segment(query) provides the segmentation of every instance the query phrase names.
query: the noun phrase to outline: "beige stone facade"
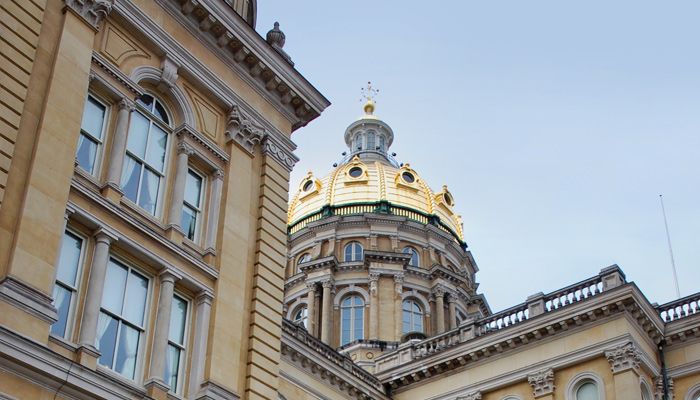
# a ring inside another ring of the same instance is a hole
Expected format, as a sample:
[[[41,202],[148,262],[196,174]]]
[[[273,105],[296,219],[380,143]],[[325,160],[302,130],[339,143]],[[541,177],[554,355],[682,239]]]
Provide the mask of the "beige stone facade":
[[[344,135],[350,153],[325,177],[309,173],[289,197],[289,175],[296,161],[291,134],[317,117],[330,103],[299,73],[283,48],[285,35],[275,26],[264,39],[255,32],[255,0],[5,0],[0,5],[1,38],[0,159],[0,399],[446,399],[524,400],[529,399],[698,399],[700,390],[700,294],[660,306],[650,303],[616,266],[605,268],[590,278],[548,294],[539,293],[504,311],[492,312],[477,282],[478,267],[466,243],[458,206],[446,186],[434,191],[410,164],[398,164],[389,153],[395,135],[389,125],[374,115],[371,99],[365,106],[366,115],[350,124]]]

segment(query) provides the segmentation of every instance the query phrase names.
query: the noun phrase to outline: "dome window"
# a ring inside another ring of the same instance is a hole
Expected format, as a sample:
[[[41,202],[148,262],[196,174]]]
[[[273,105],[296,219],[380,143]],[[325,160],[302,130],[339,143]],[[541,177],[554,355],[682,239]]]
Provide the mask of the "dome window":
[[[408,172],[403,172],[402,174],[402,178],[405,182],[410,184],[415,182],[415,177],[412,173]]]
[[[304,184],[302,189],[303,189],[304,192],[306,192],[310,191],[313,187],[313,181],[311,180],[307,180]]]
[[[361,177],[363,172],[362,168],[358,167],[354,167],[350,169],[348,173],[353,178],[357,178]]]
[[[449,206],[453,206],[454,204],[452,197],[449,193],[445,193],[444,195],[445,203]]]

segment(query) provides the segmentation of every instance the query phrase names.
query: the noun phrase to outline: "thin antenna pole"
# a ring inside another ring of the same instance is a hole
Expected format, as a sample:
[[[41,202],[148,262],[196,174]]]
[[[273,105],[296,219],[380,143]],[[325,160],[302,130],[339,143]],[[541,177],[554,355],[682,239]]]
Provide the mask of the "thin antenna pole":
[[[667,220],[663,199],[663,196],[660,194],[659,196],[661,205],[664,222],[666,234],[671,263],[676,292],[677,298],[680,298],[680,294],[678,278],[674,258],[672,248],[670,235]]]

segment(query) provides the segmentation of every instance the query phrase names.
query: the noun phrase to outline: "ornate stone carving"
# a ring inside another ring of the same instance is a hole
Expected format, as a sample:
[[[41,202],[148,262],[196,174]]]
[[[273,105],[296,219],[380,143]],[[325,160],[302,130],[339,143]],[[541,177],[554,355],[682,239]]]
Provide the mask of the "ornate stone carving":
[[[664,399],[664,389],[663,378],[664,377],[660,376],[655,379],[654,400],[674,400],[675,396],[674,395],[674,383],[672,378],[668,378],[667,382],[668,386],[668,397]]]
[[[403,288],[403,284],[405,280],[405,275],[402,273],[398,273],[394,275],[395,291],[397,295],[401,295]]]
[[[456,400],[481,400],[482,398],[481,392],[479,391],[475,392],[473,392],[468,394],[464,396],[458,396]]]
[[[194,154],[194,149],[188,144],[183,141],[180,141],[177,145],[177,154],[185,154],[188,156],[192,156],[190,155]]]
[[[212,175],[214,179],[223,180],[223,179],[225,175],[224,171],[221,169],[216,169],[213,173]]]
[[[614,349],[605,352],[606,357],[611,366],[612,373],[617,373],[625,371],[629,369],[638,369],[641,360],[640,353],[631,342],[624,345],[619,346]]]
[[[179,66],[173,60],[166,56],[163,60],[161,64],[161,81],[158,88],[162,91],[169,89],[175,86],[178,78],[178,72]]]
[[[134,111],[135,109],[134,103],[130,99],[124,98],[122,98],[117,104],[118,110],[123,110],[125,109],[130,112]]]
[[[380,276],[380,273],[372,272],[369,274],[370,292],[371,296],[376,296],[378,292],[378,280]]]
[[[97,29],[102,20],[111,12],[113,5],[113,0],[65,0],[66,7],[68,7],[79,15],[94,27]]]
[[[333,281],[332,277],[321,282],[324,289],[327,288],[333,289],[334,287],[334,279]]]
[[[267,135],[262,128],[254,124],[250,119],[245,116],[237,105],[234,105],[229,112],[226,132],[225,130],[226,137],[230,140],[236,141],[242,147],[252,155],[254,152],[254,147],[258,144],[260,144]]]
[[[433,288],[432,293],[436,298],[439,297],[444,297],[444,296],[448,291],[446,288],[440,285],[437,285],[437,286]]]
[[[549,368],[534,373],[528,376],[528,383],[533,387],[533,393],[536,398],[545,395],[553,393],[555,387],[554,384],[554,374],[553,369]]]
[[[269,135],[264,141],[264,153],[274,158],[284,167],[290,172],[298,160],[292,153],[273,141]]]

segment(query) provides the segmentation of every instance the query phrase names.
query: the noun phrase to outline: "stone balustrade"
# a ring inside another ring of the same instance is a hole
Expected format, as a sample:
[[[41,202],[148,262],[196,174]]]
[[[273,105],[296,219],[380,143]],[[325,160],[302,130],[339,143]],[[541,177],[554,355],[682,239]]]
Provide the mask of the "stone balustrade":
[[[700,292],[699,292],[656,307],[660,317],[665,322],[670,322],[689,317],[693,315],[700,314]]]

